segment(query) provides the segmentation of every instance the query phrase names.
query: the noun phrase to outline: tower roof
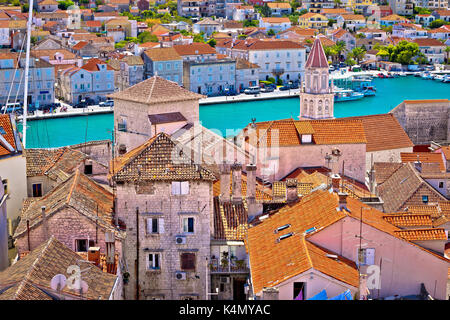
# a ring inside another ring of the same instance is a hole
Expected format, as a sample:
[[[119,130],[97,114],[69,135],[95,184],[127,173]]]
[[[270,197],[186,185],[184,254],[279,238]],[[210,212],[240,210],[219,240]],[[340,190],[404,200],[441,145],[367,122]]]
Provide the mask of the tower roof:
[[[328,68],[328,64],[326,56],[322,45],[321,42],[317,36],[309,54],[306,64],[305,68]]]

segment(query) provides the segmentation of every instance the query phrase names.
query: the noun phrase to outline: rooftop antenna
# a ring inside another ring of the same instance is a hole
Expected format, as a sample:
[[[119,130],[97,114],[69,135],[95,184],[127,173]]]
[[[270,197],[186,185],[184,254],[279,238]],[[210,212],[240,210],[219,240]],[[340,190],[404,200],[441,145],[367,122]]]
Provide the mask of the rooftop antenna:
[[[26,148],[26,144],[27,119],[28,105],[27,107],[28,100],[27,102],[28,96],[28,79],[30,52],[31,30],[32,21],[33,5],[33,0],[29,0],[29,10],[27,26],[27,36],[26,57],[25,72],[24,95],[24,105],[23,128],[23,146],[25,150]]]

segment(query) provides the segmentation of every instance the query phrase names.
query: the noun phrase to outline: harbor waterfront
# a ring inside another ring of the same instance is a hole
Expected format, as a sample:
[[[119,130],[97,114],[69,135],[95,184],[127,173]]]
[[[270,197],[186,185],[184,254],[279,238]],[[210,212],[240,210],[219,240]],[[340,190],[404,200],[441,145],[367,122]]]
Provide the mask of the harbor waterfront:
[[[334,114],[336,118],[374,114],[387,113],[404,100],[427,99],[450,99],[450,86],[446,83],[430,80],[426,80],[416,77],[408,76],[390,79],[374,79],[373,84],[376,88],[376,95],[353,101],[348,101],[335,104]],[[258,121],[264,121],[288,118],[297,118],[299,114],[299,97],[284,98],[215,104],[200,104],[200,120],[205,127],[219,131],[225,136],[236,134],[238,130],[243,128],[254,118]],[[28,121],[27,148],[51,148],[81,143],[94,140],[112,139],[113,116],[110,112],[106,114],[96,114]]]

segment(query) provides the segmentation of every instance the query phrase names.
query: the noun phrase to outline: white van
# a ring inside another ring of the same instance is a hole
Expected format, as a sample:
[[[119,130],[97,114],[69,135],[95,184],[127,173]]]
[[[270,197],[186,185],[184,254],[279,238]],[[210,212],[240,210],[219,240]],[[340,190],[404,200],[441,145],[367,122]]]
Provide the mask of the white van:
[[[253,86],[255,87],[250,87],[244,90],[244,93],[247,94],[259,94],[260,92],[260,88],[257,86]]]

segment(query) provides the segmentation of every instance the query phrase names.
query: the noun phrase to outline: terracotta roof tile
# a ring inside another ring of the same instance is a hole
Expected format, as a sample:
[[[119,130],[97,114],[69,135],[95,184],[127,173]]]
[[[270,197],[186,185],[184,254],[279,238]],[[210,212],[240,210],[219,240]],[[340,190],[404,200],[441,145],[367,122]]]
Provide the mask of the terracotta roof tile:
[[[271,188],[266,186],[265,188],[261,182],[257,180],[256,185],[256,197],[255,197],[257,201],[268,201],[272,200],[271,192]],[[247,178],[246,174],[242,171],[241,182],[241,194],[244,199],[246,198],[247,192]],[[214,182],[213,187],[213,194],[215,198],[221,194],[220,185],[220,179],[219,179]],[[230,173],[230,194],[232,194],[232,177],[232,173]]]
[[[166,48],[155,48],[148,50],[145,51],[144,54],[153,61],[161,61],[178,60],[182,60],[182,58],[173,47],[168,47]]]
[[[192,44],[178,45],[174,45],[173,48],[180,56],[195,55],[211,54],[215,54],[217,53],[214,48],[205,43],[190,43]]]
[[[161,133],[149,139],[147,142],[123,155],[114,159],[111,165],[111,175],[116,181],[134,181],[139,177],[139,181],[166,180],[206,180],[213,181],[217,179],[213,173],[199,165],[194,164],[191,159],[182,150],[182,145],[173,141],[166,133]],[[139,173],[139,166],[142,168]],[[115,168],[113,173],[112,168]]]
[[[399,213],[401,214],[395,213],[397,214],[388,214],[383,217],[387,222],[391,223],[396,226],[401,228],[404,227],[432,227],[432,222],[431,215],[427,214],[419,214],[403,213]]]
[[[120,232],[117,231],[113,224],[112,208],[113,204],[113,194],[77,170],[75,173],[44,196],[30,203],[26,208],[22,210],[21,219],[15,231],[14,238],[16,239],[22,236],[26,233],[27,229],[26,221],[29,221],[30,230],[42,224],[42,214],[41,207],[46,206],[46,216],[56,215],[63,208],[70,207],[83,216],[98,224],[102,228],[109,231],[115,232],[116,235],[121,236]]]
[[[146,104],[151,104],[166,103],[190,100],[197,100],[205,97],[180,87],[177,83],[170,81],[158,76],[154,76],[122,91],[111,94],[108,97],[116,99],[129,101]]]
[[[17,148],[14,133],[14,129],[13,129],[11,120],[9,114],[0,114],[0,134],[14,150],[15,151],[11,151],[6,148],[5,147],[1,141],[0,142],[0,157],[3,156],[8,155],[17,150]]]
[[[402,167],[402,163],[384,162],[375,162],[373,166],[374,166],[375,174],[375,178],[377,185],[381,184],[385,181],[397,170]]]
[[[214,197],[214,240],[243,241],[247,235],[248,223],[247,224],[248,217],[247,210],[244,205],[244,202],[236,204],[231,202],[221,202],[218,197]]]
[[[430,204],[428,205],[409,205],[406,210],[408,213],[415,214],[426,214],[430,215],[432,219],[434,219],[442,215],[438,205],[436,204]]]
[[[385,150],[412,147],[414,145],[410,139],[393,114],[384,114],[341,118],[338,120],[348,119],[361,120],[367,140],[366,151],[369,152]],[[383,127],[383,131],[379,129]]]
[[[0,300],[54,300],[47,292],[52,292],[50,285],[50,280],[57,274],[67,274],[67,268],[72,265],[80,265],[81,270],[86,270],[83,276],[83,280],[87,282],[89,290],[82,297],[89,300],[108,300],[112,290],[116,282],[117,276],[103,272],[98,268],[85,261],[80,263],[80,256],[61,243],[52,236],[50,239],[43,243],[37,248],[18,261],[13,265],[0,273],[0,288],[10,288],[0,293]],[[63,294],[75,297],[80,295],[66,286],[62,291]]]
[[[441,171],[445,171],[445,167],[441,154],[437,153],[423,152],[413,152],[409,153],[404,152],[400,153],[401,159],[401,161],[404,163],[412,162],[413,163],[419,160],[420,162],[429,164],[434,163],[440,164],[439,165],[440,172]]]
[[[447,236],[445,232],[445,229],[432,228],[428,228],[426,229],[413,229],[397,231],[396,232],[397,235],[409,241],[416,241],[437,240],[447,240]]]

